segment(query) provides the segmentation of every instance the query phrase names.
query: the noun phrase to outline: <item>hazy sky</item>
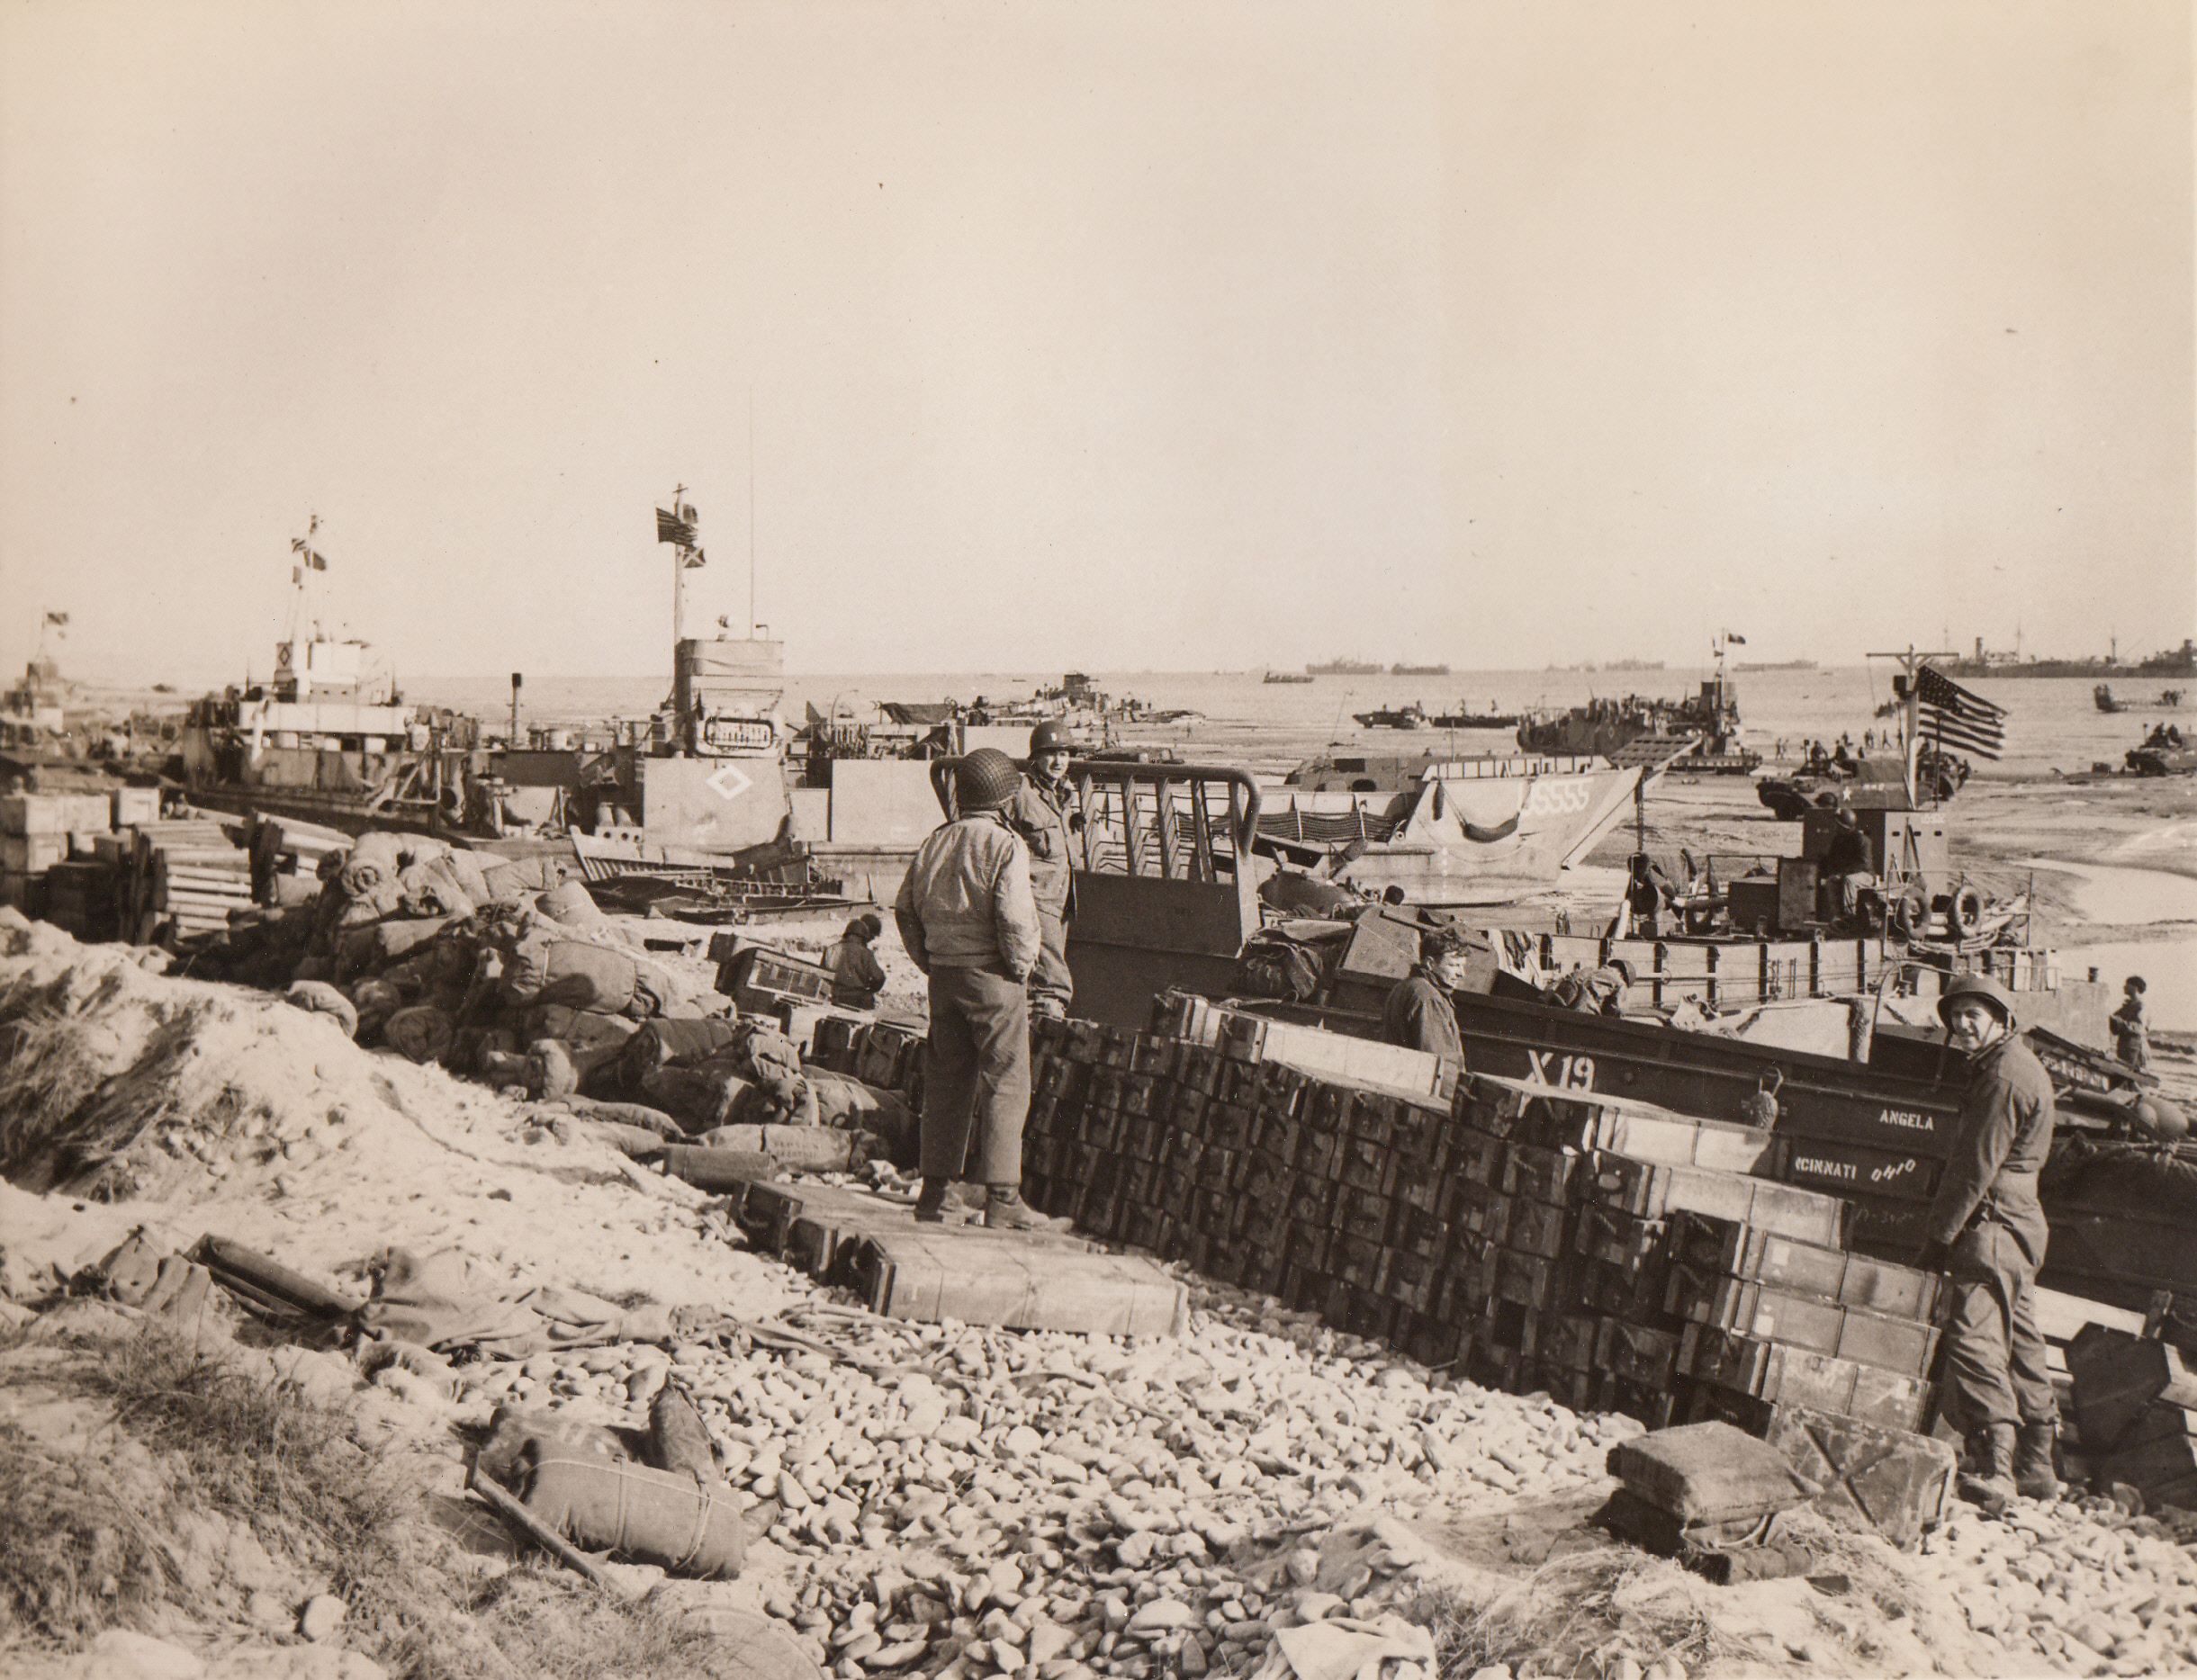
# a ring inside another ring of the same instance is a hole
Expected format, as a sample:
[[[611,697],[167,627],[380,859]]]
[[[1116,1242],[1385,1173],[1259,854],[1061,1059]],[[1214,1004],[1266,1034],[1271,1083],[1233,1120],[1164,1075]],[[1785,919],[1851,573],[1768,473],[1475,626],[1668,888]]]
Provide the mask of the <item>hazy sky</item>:
[[[752,511],[759,613],[806,671],[1234,668],[1349,653],[1502,668],[1627,655],[1695,663],[1719,626],[1742,631],[1755,656],[1841,660],[1912,641],[2138,653],[2194,635],[2192,40],[2187,0],[1517,3],[863,4],[262,4],[16,0],[0,6],[0,655],[19,665],[43,610],[71,614],[66,665],[195,679],[266,671],[308,515],[330,561],[323,622],[373,638],[405,673],[649,673],[668,668],[670,550],[654,545],[652,509],[684,482],[703,519],[695,615],[746,621]]]

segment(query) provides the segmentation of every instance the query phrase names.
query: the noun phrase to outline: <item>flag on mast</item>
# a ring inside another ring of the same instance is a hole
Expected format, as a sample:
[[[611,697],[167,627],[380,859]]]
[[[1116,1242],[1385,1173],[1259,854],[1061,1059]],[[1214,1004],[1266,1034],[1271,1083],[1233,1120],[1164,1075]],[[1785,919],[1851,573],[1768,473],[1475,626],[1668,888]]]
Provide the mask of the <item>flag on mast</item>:
[[[302,569],[322,571],[328,568],[325,557],[310,546],[305,538],[293,539],[292,547],[293,552],[300,555]]]
[[[2003,746],[2003,722],[2007,710],[1967,689],[1925,664],[1917,673],[1916,690],[1921,731],[1945,745],[1958,748],[1995,762]]]
[[[58,627],[66,627],[69,622],[69,614],[66,611],[50,611],[45,614],[45,624]]]
[[[683,507],[679,513],[669,512],[662,508],[655,508],[657,540],[660,544],[668,542],[686,550],[696,547],[697,535],[692,519],[692,508]]]

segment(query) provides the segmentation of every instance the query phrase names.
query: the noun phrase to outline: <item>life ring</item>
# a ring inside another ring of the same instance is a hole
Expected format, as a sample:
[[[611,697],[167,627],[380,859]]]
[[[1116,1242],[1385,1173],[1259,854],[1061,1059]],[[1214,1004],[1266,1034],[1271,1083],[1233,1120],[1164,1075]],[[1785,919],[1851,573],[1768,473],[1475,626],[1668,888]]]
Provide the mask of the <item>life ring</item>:
[[[1910,884],[1900,891],[1891,906],[1891,918],[1894,930],[1903,941],[1912,942],[1928,931],[1929,903],[1920,889]]]
[[[1956,939],[1964,938],[1980,924],[1984,912],[1984,898],[1979,889],[1971,885],[1963,886],[1952,894],[1948,906],[1949,930]]]

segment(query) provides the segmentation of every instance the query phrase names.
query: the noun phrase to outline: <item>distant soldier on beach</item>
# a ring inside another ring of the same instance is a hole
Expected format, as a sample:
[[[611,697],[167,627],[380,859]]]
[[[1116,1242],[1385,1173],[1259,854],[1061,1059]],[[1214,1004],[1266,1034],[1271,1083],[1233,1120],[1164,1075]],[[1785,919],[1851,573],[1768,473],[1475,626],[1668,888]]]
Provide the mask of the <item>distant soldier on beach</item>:
[[[1918,1267],[1949,1272],[1956,1294],[1945,1333],[1943,1411],[1966,1437],[1972,1468],[1957,1484],[1960,1496],[1995,1513],[2015,1493],[2041,1500],[2058,1496],[2052,1454],[2058,1415],[2043,1340],[2036,1324],[2034,1280],[2049,1236],[2038,1190],[2038,1175],[2049,1152],[2055,1113],[2051,1079],[2020,1035],[2013,997],[1988,975],[1955,976],[1938,1003],[1950,1046],[1969,1056],[1970,1068],[1949,1158],[1926,1219]]]
[[[1451,996],[1463,984],[1466,974],[1468,944],[1463,930],[1446,926],[1420,933],[1418,960],[1409,977],[1391,990],[1382,1011],[1382,1038],[1390,1043],[1444,1056],[1462,1065],[1463,1061],[1460,1033]]]
[[[1075,912],[1071,836],[1081,831],[1085,822],[1074,791],[1065,778],[1074,746],[1069,730],[1060,720],[1048,719],[1032,728],[1022,781],[1007,807],[1007,819],[1028,847],[1031,888],[1040,922],[1040,949],[1028,984],[1032,1014],[1063,1020],[1073,994],[1073,978],[1065,956],[1066,924]]]
[[[1057,1226],[1023,1202],[1021,1193],[1022,1137],[1031,1092],[1029,1006],[1024,986],[1040,952],[1040,921],[1031,892],[1027,849],[1004,814],[1022,778],[1013,760],[995,750],[981,749],[962,759],[953,773],[959,817],[932,831],[920,847],[895,901],[896,920],[908,956],[929,979],[930,1018],[920,1137],[922,1186],[914,1217],[923,1222],[943,1222],[949,1193],[966,1171],[973,1145],[979,1181],[987,1186],[985,1225],[1014,1229],[1052,1229]]]
[[[2139,975],[2131,975],[2124,982],[2124,997],[2120,1006],[2109,1019],[2108,1026],[2114,1038],[2117,1058],[2133,1072],[2148,1072],[2150,1063],[2147,1025],[2144,1015],[2145,979]]]

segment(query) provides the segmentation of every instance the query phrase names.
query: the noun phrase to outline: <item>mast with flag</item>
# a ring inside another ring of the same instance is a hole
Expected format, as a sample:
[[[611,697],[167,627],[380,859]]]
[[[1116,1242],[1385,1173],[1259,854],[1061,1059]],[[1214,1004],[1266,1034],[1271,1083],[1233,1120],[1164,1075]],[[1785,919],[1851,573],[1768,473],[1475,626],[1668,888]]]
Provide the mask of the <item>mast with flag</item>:
[[[1894,679],[1895,696],[1900,700],[1904,779],[1911,808],[1917,808],[1919,753],[1926,735],[1941,758],[1950,748],[1996,762],[2003,749],[2005,709],[1955,682],[1927,664],[1928,660],[1958,658],[1958,654],[1943,651],[1921,652],[1911,647],[1904,652],[1873,653],[1868,657],[1897,659],[1903,668]]]
[[[706,556],[698,544],[697,508],[682,500],[687,486],[675,485],[671,509],[655,508],[656,542],[674,544],[673,607],[674,611],[674,642],[683,639],[683,618],[685,572],[706,564]]]

